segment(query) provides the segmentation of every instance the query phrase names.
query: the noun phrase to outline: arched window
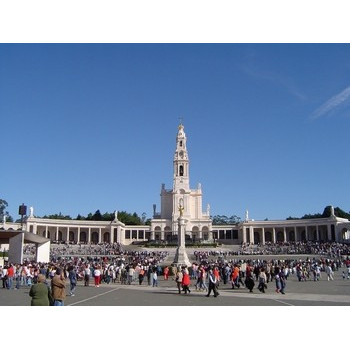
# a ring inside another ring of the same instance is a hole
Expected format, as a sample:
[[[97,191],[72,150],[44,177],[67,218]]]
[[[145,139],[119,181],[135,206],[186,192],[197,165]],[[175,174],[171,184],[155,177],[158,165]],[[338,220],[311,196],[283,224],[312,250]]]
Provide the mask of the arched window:
[[[278,231],[276,237],[276,241],[279,242],[283,242],[284,240],[284,233],[282,231]]]
[[[87,236],[86,232],[81,232],[80,237],[80,241],[83,242],[87,242]]]
[[[259,232],[254,232],[254,240],[253,244],[257,244],[260,243],[260,237]]]
[[[161,227],[157,226],[156,228],[155,226],[155,240],[159,241],[161,238]]]
[[[179,170],[179,172],[180,176],[184,176],[184,169],[183,165],[180,165]]]
[[[203,227],[202,230],[203,240],[208,240],[209,238],[209,230],[207,226]]]
[[[99,240],[99,236],[98,232],[93,232],[91,238],[92,242],[95,244],[100,243],[98,242]]]
[[[104,243],[110,243],[110,233],[109,232],[105,232],[103,238],[104,236]]]
[[[272,233],[268,231],[266,232],[265,233],[265,242],[272,242]]]
[[[295,241],[295,235],[294,231],[290,231],[292,232],[289,232],[288,237],[289,235],[289,241]]]

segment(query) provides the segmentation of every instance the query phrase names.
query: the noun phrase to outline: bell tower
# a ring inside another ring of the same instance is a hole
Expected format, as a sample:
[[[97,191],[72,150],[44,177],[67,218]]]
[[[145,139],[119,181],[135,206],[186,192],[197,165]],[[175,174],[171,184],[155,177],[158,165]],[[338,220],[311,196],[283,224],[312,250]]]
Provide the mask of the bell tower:
[[[186,140],[186,135],[184,131],[184,127],[182,123],[179,124],[176,140],[176,147],[173,164],[174,165],[173,176],[173,189],[174,193],[183,190],[180,192],[190,192],[189,173],[189,161],[187,149],[186,144],[187,138]]]
[[[209,207],[203,214],[202,207],[202,189],[199,183],[196,189],[190,189],[189,164],[189,158],[187,148],[187,139],[182,122],[180,122],[177,132],[175,153],[173,159],[173,189],[166,189],[163,183],[161,190],[161,212],[157,214],[154,208],[154,217],[151,221],[151,239],[158,238],[168,240],[173,236],[178,236],[181,232],[181,247],[183,246],[186,239],[191,238],[195,240],[212,240],[212,222],[210,216]]]

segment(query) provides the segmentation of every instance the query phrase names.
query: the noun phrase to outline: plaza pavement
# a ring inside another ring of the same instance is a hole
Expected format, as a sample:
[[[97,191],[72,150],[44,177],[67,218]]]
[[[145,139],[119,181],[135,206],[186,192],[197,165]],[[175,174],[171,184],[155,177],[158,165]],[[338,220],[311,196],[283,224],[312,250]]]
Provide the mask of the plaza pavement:
[[[195,281],[191,279],[190,295],[178,294],[175,282],[171,276],[168,281],[164,281],[163,276],[159,276],[158,287],[147,286],[147,278],[140,287],[136,281],[132,285],[108,284],[103,284],[98,288],[94,287],[92,278],[89,287],[84,287],[83,282],[79,282],[74,297],[67,296],[65,306],[350,306],[350,280],[342,278],[342,272],[347,270],[341,267],[334,275],[334,281],[327,281],[326,274],[322,272],[322,279],[316,282],[312,280],[299,282],[294,274],[287,279],[286,294],[284,295],[275,292],[275,282],[270,282],[265,294],[259,292],[256,283],[252,294],[245,288],[236,289],[232,290],[230,283],[225,285],[221,283],[219,289],[220,295],[215,299],[212,294],[209,299],[204,291],[196,291],[194,287]],[[29,295],[29,287],[22,287],[18,290],[0,289],[0,306],[29,306],[31,299]]]

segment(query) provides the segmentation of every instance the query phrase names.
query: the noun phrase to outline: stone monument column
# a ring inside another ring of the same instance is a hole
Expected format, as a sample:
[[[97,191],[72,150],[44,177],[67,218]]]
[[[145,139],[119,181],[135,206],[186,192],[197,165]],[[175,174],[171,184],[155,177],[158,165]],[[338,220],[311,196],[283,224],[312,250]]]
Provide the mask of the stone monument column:
[[[173,263],[177,266],[187,266],[187,267],[191,266],[191,264],[188,258],[185,245],[185,220],[183,217],[183,213],[184,209],[183,204],[183,199],[181,198],[179,202],[179,209],[180,215],[178,219],[178,246],[175,254],[175,258]]]

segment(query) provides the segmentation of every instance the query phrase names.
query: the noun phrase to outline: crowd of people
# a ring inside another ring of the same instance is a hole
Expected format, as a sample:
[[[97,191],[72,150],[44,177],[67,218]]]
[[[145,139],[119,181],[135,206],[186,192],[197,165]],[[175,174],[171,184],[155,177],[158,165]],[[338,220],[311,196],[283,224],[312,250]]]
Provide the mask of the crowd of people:
[[[346,255],[350,255],[350,245],[345,243],[325,242],[315,242],[307,241],[301,242],[279,242],[275,243],[267,242],[265,245],[248,243],[242,243],[238,249],[234,250],[228,250],[224,251],[220,250],[206,251],[196,251],[195,254],[198,260],[204,256],[208,257],[212,256],[216,257],[217,256],[242,255],[320,255],[334,258]]]
[[[53,289],[52,282],[58,273],[61,280],[69,280],[69,295],[74,296],[76,286],[78,281],[84,281],[84,286],[89,286],[92,279],[96,288],[102,283],[111,283],[132,284],[136,282],[141,285],[145,277],[149,285],[157,286],[157,276],[163,272],[160,265],[169,254],[169,252],[159,251],[149,251],[143,250],[139,251],[125,250],[118,244],[108,245],[89,245],[89,247],[72,247],[67,244],[62,245],[53,246],[50,252],[50,263],[36,263],[33,259],[25,258],[23,264],[6,264],[0,268],[0,274],[2,282],[2,287],[8,289],[19,289],[24,286],[31,287],[31,296],[37,288],[42,292],[42,287],[34,287],[34,285],[42,283],[49,286]],[[63,304],[63,298],[52,301],[57,304]],[[30,246],[25,248],[28,256],[32,247]],[[88,254],[90,250],[92,254]]]
[[[286,259],[236,259],[234,258],[226,260],[218,259],[211,259],[207,257],[202,257],[202,259],[192,264],[191,271],[191,279],[197,279],[195,286],[207,290],[205,282],[206,272],[212,270],[216,271],[216,275],[218,283],[231,284],[233,289],[243,286],[252,291],[256,283],[258,284],[257,288],[264,294],[267,283],[275,281],[276,285],[276,292],[284,294],[286,283],[289,277],[295,276],[299,282],[310,281],[319,281],[322,277],[322,273],[324,273],[328,281],[333,280],[334,272],[341,268],[346,268],[347,273],[343,272],[343,278],[350,279],[350,259],[337,258],[333,259],[326,258]]]
[[[316,281],[325,278],[329,281],[333,280],[334,271],[346,266],[347,272],[343,272],[343,278],[350,279],[350,271],[349,246],[336,243],[309,243],[281,244],[261,246],[243,245],[235,251],[223,250],[194,251],[195,262],[190,266],[178,267],[173,264],[164,267],[164,261],[169,255],[169,251],[126,250],[119,244],[84,245],[72,246],[68,244],[60,244],[52,247],[50,263],[37,263],[30,259],[26,258],[22,264],[6,264],[0,268],[0,275],[3,288],[12,289],[19,289],[25,286],[30,287],[31,305],[64,305],[64,301],[67,295],[74,297],[77,285],[80,280],[85,287],[92,285],[98,288],[102,284],[116,284],[141,285],[146,282],[148,286],[157,287],[160,276],[165,280],[172,278],[175,282],[179,294],[191,294],[191,285],[198,291],[205,291],[208,298],[213,291],[214,297],[219,297],[220,285],[230,285],[231,289],[246,288],[251,293],[256,285],[260,293],[265,293],[268,283],[274,283],[276,293],[286,294],[286,281],[293,275],[299,282]],[[247,251],[247,249],[256,249],[260,254],[269,255],[281,248],[287,248],[288,255],[308,253],[318,255],[317,257],[299,259],[299,257],[285,259],[273,257],[269,259],[252,258],[246,259],[237,256],[237,252]]]
[[[79,244],[74,244],[63,242],[53,242],[50,246],[50,259],[55,259],[61,256],[99,256],[103,255],[108,256],[112,256],[122,254],[124,250],[123,246],[119,243],[103,243],[97,244],[91,243],[87,244],[77,243]],[[23,249],[23,253],[26,258],[30,259],[34,257],[36,249],[34,244],[26,244]]]

